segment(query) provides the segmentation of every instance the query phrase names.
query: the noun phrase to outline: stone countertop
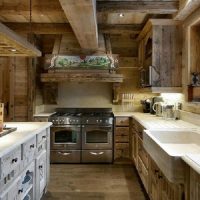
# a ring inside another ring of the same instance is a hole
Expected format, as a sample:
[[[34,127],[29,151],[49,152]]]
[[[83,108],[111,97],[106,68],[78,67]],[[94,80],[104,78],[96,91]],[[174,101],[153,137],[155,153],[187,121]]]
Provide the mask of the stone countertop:
[[[16,127],[17,129],[17,130],[8,134],[4,136],[0,137],[0,157],[9,152],[32,137],[49,127],[50,127],[52,123],[50,122],[8,122],[3,124],[7,126],[5,127]]]
[[[116,117],[132,117],[134,113],[135,112],[113,112],[115,118]]]
[[[161,117],[158,117],[154,115],[146,113],[140,113],[134,112],[136,113],[133,113],[132,117],[135,119],[145,128],[149,130],[160,130],[177,129],[187,129],[196,130],[200,130],[200,127],[191,123],[181,120],[165,120]]]
[[[186,155],[181,157],[190,167],[198,173],[200,174],[200,154],[188,154]]]
[[[34,117],[49,117],[57,112],[45,113],[46,112],[42,113],[39,113],[34,115]]]

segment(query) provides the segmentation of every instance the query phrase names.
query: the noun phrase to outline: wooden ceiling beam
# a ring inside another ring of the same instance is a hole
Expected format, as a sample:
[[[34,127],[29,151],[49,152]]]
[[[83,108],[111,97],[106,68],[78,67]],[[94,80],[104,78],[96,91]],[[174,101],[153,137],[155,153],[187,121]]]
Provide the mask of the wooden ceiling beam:
[[[96,0],[59,0],[67,18],[72,27],[73,30],[80,44],[81,48],[85,49],[89,49],[93,50],[98,48],[98,34],[97,29],[96,8]]]
[[[179,7],[179,2],[177,1],[146,1],[140,0],[142,1],[98,1],[97,4],[97,11],[102,12],[114,12],[118,13],[123,12],[141,12],[155,14],[173,14],[177,12]]]
[[[176,15],[175,13],[174,19],[177,20],[184,20],[198,8],[199,8],[200,4],[200,0],[180,0],[180,8],[178,13]]]
[[[31,28],[31,32],[35,34],[57,34],[59,35],[68,33],[72,33],[73,31],[69,23],[32,23]],[[29,33],[30,31],[30,24],[28,23],[3,23],[11,29],[18,33]]]
[[[140,33],[140,30],[141,32],[143,26],[138,24],[132,25],[127,24],[123,25],[115,24],[98,24],[98,28],[99,32],[107,34],[136,34]]]

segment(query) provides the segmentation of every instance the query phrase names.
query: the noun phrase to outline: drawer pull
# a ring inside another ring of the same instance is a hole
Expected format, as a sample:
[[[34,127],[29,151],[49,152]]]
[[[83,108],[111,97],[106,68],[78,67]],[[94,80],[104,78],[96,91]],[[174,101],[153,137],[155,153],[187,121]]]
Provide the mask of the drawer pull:
[[[18,160],[18,158],[14,158],[13,160],[12,158],[12,163],[16,163]]]
[[[159,175],[158,178],[161,179],[164,177],[161,175]]]
[[[159,170],[154,170],[154,172],[155,174],[159,172]]]
[[[71,154],[72,153],[64,152],[58,152],[58,154],[60,154],[64,156],[67,156]]]
[[[35,147],[35,145],[33,143],[31,146],[30,144],[30,149]]]
[[[39,169],[42,169],[44,167],[41,165],[39,165]]]
[[[46,136],[42,136],[42,139],[46,139]]]
[[[100,152],[98,153],[94,152],[90,152],[90,154],[95,155],[100,155],[104,154],[104,152]]]
[[[18,189],[18,194],[23,193],[23,188],[19,190]]]

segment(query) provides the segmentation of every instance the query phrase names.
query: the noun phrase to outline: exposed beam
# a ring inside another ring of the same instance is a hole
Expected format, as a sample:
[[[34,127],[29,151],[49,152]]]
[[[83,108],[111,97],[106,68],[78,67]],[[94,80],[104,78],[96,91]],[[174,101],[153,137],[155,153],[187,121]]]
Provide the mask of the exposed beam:
[[[6,3],[6,1],[1,1],[0,5],[1,15],[19,14],[24,15],[29,15],[30,9],[29,1],[24,1],[19,3],[18,1],[10,3]],[[54,13],[54,14],[63,12],[61,7],[58,1],[52,0],[43,0],[39,1],[34,1],[32,4],[32,12],[35,14],[41,14]]]
[[[142,25],[136,25],[138,24],[133,25],[125,24],[127,25],[111,24],[99,24],[98,27],[99,32],[109,34],[136,34],[140,33],[140,32],[142,29]]]
[[[97,11],[102,12],[141,12],[155,14],[173,14],[177,12],[179,7],[179,5],[178,1],[144,1],[140,0],[142,1],[98,1],[97,4]]]
[[[71,28],[70,24],[66,23],[32,23],[31,28],[31,32],[33,32],[35,34],[64,34],[73,32],[72,28]],[[5,25],[16,32],[21,33],[29,33],[30,31],[30,24],[28,23],[5,23]]]
[[[179,12],[175,15],[174,19],[177,20],[183,20],[185,19],[197,9],[200,5],[200,0],[180,0],[180,8]]]
[[[59,0],[67,18],[72,27],[73,30],[80,44],[81,48],[86,49],[97,49],[98,47],[98,34],[97,29],[96,8],[96,0]]]

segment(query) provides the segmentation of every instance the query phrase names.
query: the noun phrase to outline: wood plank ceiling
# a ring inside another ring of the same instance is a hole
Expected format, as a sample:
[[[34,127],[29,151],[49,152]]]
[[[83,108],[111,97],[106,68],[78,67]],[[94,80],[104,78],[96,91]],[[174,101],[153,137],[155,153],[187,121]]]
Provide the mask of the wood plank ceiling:
[[[98,30],[99,33],[103,33],[110,34],[113,51],[113,53],[120,54],[127,56],[137,56],[136,53],[137,45],[136,38],[144,25],[149,18],[171,18],[178,10],[179,5],[178,4],[179,0],[125,0],[97,0],[96,3]],[[69,19],[68,13],[65,13],[61,4],[64,2],[71,2],[71,0],[32,0],[32,31],[36,34],[42,34],[44,38],[50,38],[45,35],[53,34],[57,35],[66,34],[74,34],[73,31],[76,33],[70,18],[68,21],[67,15]],[[4,23],[9,27],[19,33],[27,33],[30,31],[29,27],[29,18],[30,12],[29,1],[25,0],[0,0],[0,22]],[[79,0],[77,2],[83,2],[86,0]],[[78,38],[82,37],[76,35]]]

